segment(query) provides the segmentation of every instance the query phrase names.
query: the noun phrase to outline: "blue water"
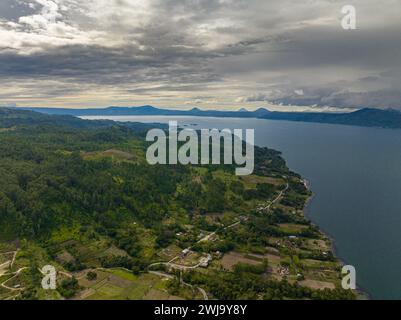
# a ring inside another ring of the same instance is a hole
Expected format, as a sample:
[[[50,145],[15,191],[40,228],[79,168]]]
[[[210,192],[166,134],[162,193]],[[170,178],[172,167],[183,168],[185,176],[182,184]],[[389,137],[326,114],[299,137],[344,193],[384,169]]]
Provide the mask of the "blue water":
[[[255,129],[256,144],[280,150],[291,169],[299,173],[308,180],[315,195],[307,209],[306,213],[309,218],[334,239],[337,254],[342,260],[356,267],[358,285],[369,293],[373,299],[401,299],[401,130],[354,127],[348,126],[251,119],[233,119],[190,117],[173,117],[182,125],[198,124],[197,128]],[[165,123],[174,118],[164,117],[107,117],[111,119],[121,121],[156,122]]]

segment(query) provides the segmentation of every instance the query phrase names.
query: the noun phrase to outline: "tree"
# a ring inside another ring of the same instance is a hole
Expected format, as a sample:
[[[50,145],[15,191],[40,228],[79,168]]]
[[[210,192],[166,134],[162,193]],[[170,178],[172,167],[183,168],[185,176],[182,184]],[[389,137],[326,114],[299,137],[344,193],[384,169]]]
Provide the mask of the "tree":
[[[73,278],[69,279],[63,280],[60,286],[58,286],[58,289],[57,289],[62,296],[68,299],[71,298],[76,295],[76,294],[80,289],[80,287],[76,278]]]
[[[89,281],[93,281],[97,279],[97,273],[92,271],[89,271],[86,276],[86,277]]]
[[[270,184],[266,183],[260,183],[262,184],[257,184],[257,188],[258,196],[262,198],[265,198],[270,197],[274,190]]]
[[[242,196],[245,190],[243,183],[239,181],[232,181],[230,185],[230,190],[235,194],[239,196]]]

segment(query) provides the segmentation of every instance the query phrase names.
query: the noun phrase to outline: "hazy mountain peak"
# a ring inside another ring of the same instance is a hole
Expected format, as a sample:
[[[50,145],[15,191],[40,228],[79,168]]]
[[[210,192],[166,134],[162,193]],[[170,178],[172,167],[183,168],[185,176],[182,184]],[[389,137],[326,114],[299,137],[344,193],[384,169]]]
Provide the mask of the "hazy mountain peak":
[[[265,108],[259,108],[253,112],[256,113],[261,114],[264,113],[270,113],[270,111]]]

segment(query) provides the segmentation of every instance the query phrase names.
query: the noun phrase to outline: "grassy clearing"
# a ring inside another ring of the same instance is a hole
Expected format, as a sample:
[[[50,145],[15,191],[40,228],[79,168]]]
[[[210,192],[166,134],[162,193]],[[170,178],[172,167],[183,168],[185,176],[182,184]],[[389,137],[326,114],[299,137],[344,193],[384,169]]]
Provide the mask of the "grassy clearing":
[[[93,241],[89,242],[86,240],[78,241],[73,239],[64,242],[60,244],[56,247],[58,251],[57,261],[67,261],[72,259],[74,260],[78,260],[86,265],[91,268],[95,268],[100,267],[100,259],[104,257],[117,256],[127,256],[127,253],[110,244],[108,241],[102,240]]]
[[[130,281],[136,281],[138,280],[138,276],[136,276],[133,274],[125,270],[121,269],[113,269],[109,272],[117,276]]]
[[[129,162],[135,162],[135,164],[138,160],[138,156],[137,158],[136,153],[139,151],[136,148],[134,152],[128,152],[117,149],[111,149],[103,151],[87,152],[86,152],[82,154],[84,159],[87,160],[101,160],[107,158],[109,158],[116,162],[128,161]]]
[[[57,243],[61,243],[66,242],[72,240],[80,240],[82,236],[82,234],[80,230],[80,226],[79,224],[75,224],[72,226],[68,226],[61,228],[56,231],[53,232],[51,238],[53,242]]]
[[[13,127],[7,128],[0,128],[0,133],[15,131],[16,129],[16,128],[14,125]]]
[[[268,177],[264,177],[255,175],[252,175],[248,176],[244,176],[239,179],[243,182],[246,189],[255,189],[257,186],[257,184],[267,183],[270,184],[277,186],[285,184],[285,181],[282,179]]]
[[[158,257],[160,257],[160,261],[169,261],[180,254],[182,251],[182,249],[175,245],[170,245],[170,246],[166,248],[161,250],[158,254]]]
[[[98,272],[98,278],[95,282],[90,282],[85,279],[79,280],[80,284],[87,288],[81,296],[83,299],[90,300],[139,300],[148,299],[152,300],[167,299],[175,299],[171,295],[167,293],[166,287],[167,281],[164,279],[155,275],[147,274],[136,276],[129,272],[121,269],[112,269],[110,270]]]
[[[288,233],[298,234],[302,232],[304,230],[308,228],[308,226],[296,224],[279,224],[280,229],[285,232]]]
[[[242,254],[237,252],[231,252],[229,253],[224,255],[221,261],[221,263],[224,269],[228,270],[233,271],[235,266],[239,263],[241,263],[253,265],[257,265],[261,264],[261,262],[257,260],[248,258]]]
[[[308,239],[306,242],[309,249],[314,250],[318,250],[329,251],[330,249],[330,243],[327,242],[329,241],[314,239]]]
[[[173,296],[166,292],[158,290],[152,289],[151,289],[145,297],[145,300],[154,300],[158,301],[171,300],[183,300],[185,299],[175,296]]]
[[[238,181],[240,179],[236,176],[231,174],[231,173],[221,170],[217,170],[212,173],[214,178],[216,178],[220,179],[227,184],[228,184],[234,181]]]
[[[13,256],[13,253],[9,253],[3,254],[0,253],[0,265],[2,265],[2,264],[7,262],[8,261],[12,260]]]
[[[299,283],[300,285],[306,287],[313,289],[321,290],[326,289],[335,289],[335,284],[328,282],[314,280],[308,279],[300,282]]]
[[[13,291],[7,289],[3,287],[0,287],[0,300],[4,300],[14,295],[16,294],[12,292]]]

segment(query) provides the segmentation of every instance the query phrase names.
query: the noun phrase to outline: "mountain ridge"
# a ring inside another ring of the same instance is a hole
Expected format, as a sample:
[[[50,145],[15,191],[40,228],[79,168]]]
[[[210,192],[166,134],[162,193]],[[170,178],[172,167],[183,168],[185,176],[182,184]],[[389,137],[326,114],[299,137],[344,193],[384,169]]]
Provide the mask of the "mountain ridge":
[[[393,109],[382,109],[364,108],[348,113],[307,112],[286,112],[270,111],[264,108],[260,108],[254,111],[248,111],[244,109],[236,111],[202,110],[196,107],[190,110],[163,109],[147,105],[136,107],[119,107],[113,106],[106,108],[82,109],[50,108],[24,108],[20,107],[15,109],[34,111],[47,114],[58,115],[83,116],[188,116],[221,117],[254,118],[272,120],[279,120],[301,122],[323,123],[371,127],[396,128],[401,128],[401,112]]]

